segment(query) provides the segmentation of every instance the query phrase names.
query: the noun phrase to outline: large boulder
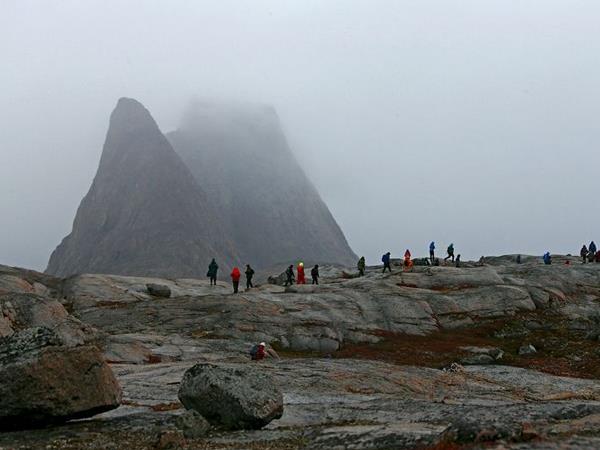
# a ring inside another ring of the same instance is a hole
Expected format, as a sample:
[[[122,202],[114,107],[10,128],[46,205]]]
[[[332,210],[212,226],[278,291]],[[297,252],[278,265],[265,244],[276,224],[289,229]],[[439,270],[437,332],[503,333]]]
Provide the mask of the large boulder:
[[[111,370],[103,359],[99,350],[92,345],[67,346],[59,334],[45,327],[33,327],[14,333],[7,337],[0,338],[0,425],[0,429],[27,428],[62,422],[72,419],[86,417],[118,407],[121,400],[121,389]]]
[[[186,408],[197,411],[213,425],[227,429],[259,429],[283,415],[283,395],[274,379],[268,374],[252,366],[239,366],[217,365],[202,363],[196,365],[185,372],[178,394],[180,400]]]

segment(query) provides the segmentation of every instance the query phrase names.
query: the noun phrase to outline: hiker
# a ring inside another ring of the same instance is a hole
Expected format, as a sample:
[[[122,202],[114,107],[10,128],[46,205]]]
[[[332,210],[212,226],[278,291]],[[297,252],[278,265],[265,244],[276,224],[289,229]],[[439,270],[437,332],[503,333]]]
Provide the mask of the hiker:
[[[319,284],[319,280],[318,282],[320,276],[319,271],[319,266],[317,265],[315,265],[311,270],[312,284],[315,285],[315,284],[318,285]]]
[[[233,286],[234,294],[238,293],[239,283],[240,277],[241,279],[241,273],[239,269],[240,268],[235,267],[232,269],[231,276]]]
[[[551,264],[551,257],[550,252],[546,252],[543,256],[543,258],[544,264],[549,265]]]
[[[359,270],[359,276],[361,277],[365,275],[366,261],[364,256],[362,256],[359,260],[357,264],[358,272]]]
[[[521,256],[519,253],[516,258],[516,262],[517,264],[521,264]]]
[[[435,263],[434,262],[435,256],[435,243],[433,240],[430,244],[429,248],[429,252],[431,264]]]
[[[581,249],[580,251],[580,255],[582,259],[583,264],[585,264],[587,261],[588,254],[589,252],[585,244],[584,244]]]
[[[211,286],[214,284],[216,287],[217,281],[217,272],[219,267],[214,258],[213,258],[210,264],[209,265],[207,275],[209,277]]]
[[[589,252],[591,252],[594,256],[598,250],[594,241],[591,241],[590,245],[588,247]]]
[[[447,261],[450,257],[452,262],[456,261],[455,260],[454,253],[454,246],[452,242],[448,247],[447,250],[447,257],[444,258],[444,261]]]
[[[305,284],[306,282],[303,262],[301,262],[298,264],[297,271],[297,284]]]
[[[280,359],[279,355],[277,353],[273,348],[267,348],[265,341],[260,343],[261,344],[254,345],[250,351],[250,355],[252,360],[257,361],[267,358]]]
[[[455,267],[458,268],[460,267],[460,264],[461,256],[462,255],[458,254],[455,261]]]
[[[392,272],[390,262],[391,262],[390,258],[392,253],[388,252],[382,256],[382,261],[384,265],[383,269],[383,273],[385,273],[386,269],[388,269],[390,273]]]
[[[412,268],[413,264],[412,260],[411,259],[411,252],[407,249],[404,255],[404,263],[403,261],[404,268],[408,270],[408,269]]]
[[[286,279],[285,286],[292,285],[294,284],[295,280],[293,265],[291,265],[286,269],[285,276],[286,274]]]
[[[253,275],[254,277],[255,272],[248,263],[245,270],[246,280],[246,288],[247,290],[254,287],[252,281]]]

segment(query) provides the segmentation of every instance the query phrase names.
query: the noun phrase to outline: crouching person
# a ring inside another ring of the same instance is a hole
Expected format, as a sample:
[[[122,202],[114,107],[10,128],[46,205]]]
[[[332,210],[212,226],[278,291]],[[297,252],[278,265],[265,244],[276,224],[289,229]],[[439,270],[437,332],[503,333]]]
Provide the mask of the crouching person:
[[[253,346],[250,352],[251,359],[255,361],[259,361],[268,358],[276,359],[280,359],[280,358],[276,351],[269,347],[268,349],[264,342],[262,342]]]

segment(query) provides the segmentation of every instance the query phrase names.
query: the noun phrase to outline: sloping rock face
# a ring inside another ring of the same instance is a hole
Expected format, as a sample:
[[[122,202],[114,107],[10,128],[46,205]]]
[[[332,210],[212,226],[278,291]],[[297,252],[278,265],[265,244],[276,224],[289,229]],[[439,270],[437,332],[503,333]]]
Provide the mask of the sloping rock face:
[[[356,259],[336,221],[290,150],[276,113],[271,107],[247,105],[222,105],[198,102],[191,107],[180,129],[167,135],[173,146],[212,200],[221,210],[228,232],[244,260],[259,268],[266,268],[278,263],[301,260],[313,263],[355,264]]]
[[[232,243],[226,239],[218,214],[211,208],[204,193],[190,172],[163,135],[147,110],[136,100],[121,98],[113,111],[98,171],[90,189],[79,207],[71,232],[52,254],[47,269],[47,273],[63,276],[86,272],[95,273],[111,273],[128,275],[203,276],[212,257],[229,262],[237,260]]]
[[[62,422],[75,418],[88,417],[118,407],[121,400],[121,390],[111,370],[103,359],[99,350],[92,346],[67,346],[56,333],[45,327],[32,327],[0,339],[0,423],[0,429],[9,429],[33,427]]]
[[[283,395],[275,380],[269,375],[253,367],[228,366],[208,364],[197,364],[185,373],[179,389],[178,396],[183,405],[198,412],[210,422],[218,426],[228,429],[259,429],[269,424],[272,420],[280,418],[283,413]]]

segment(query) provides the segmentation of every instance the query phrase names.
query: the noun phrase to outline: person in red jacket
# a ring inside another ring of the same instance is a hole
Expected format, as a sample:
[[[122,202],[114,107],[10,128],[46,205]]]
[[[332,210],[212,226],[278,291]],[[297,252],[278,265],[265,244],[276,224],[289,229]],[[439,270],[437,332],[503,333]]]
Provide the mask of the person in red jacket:
[[[241,277],[241,273],[239,269],[240,268],[234,267],[231,273],[231,277],[234,291],[234,294],[238,293],[239,283]]]
[[[304,265],[301,261],[298,265],[297,270],[297,284],[305,284],[306,282],[304,269]]]

